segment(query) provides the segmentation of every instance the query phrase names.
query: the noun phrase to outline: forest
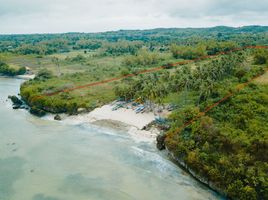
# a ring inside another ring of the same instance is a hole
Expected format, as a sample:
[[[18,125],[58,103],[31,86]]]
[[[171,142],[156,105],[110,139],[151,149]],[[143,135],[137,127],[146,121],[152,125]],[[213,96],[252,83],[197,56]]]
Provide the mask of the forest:
[[[21,87],[20,92],[21,97],[31,108],[33,113],[38,113],[43,115],[47,112],[56,113],[78,114],[80,108],[90,111],[95,108],[118,99],[127,101],[139,99],[143,102],[151,102],[160,106],[171,105],[174,109],[167,119],[169,129],[164,132],[165,138],[165,146],[172,155],[185,163],[190,170],[212,183],[222,193],[231,199],[249,200],[254,199],[268,199],[268,88],[267,81],[256,81],[249,83],[245,89],[237,91],[237,86],[246,83],[258,75],[266,73],[268,65],[268,49],[244,48],[248,46],[268,46],[268,27],[262,26],[248,26],[237,28],[220,26],[211,28],[163,29],[141,30],[124,30],[100,33],[80,33],[25,35],[0,35],[0,74],[13,76],[26,73],[26,66],[36,75],[34,79],[24,82]],[[177,129],[204,111],[208,107],[230,93],[237,93],[182,130]],[[84,89],[62,92],[75,87],[126,75],[135,75],[112,82]],[[156,72],[139,74],[141,71],[153,69],[162,65],[162,69]],[[204,58],[212,55],[219,55],[209,59]],[[173,64],[183,61],[187,64]],[[242,50],[230,52],[238,48]]]

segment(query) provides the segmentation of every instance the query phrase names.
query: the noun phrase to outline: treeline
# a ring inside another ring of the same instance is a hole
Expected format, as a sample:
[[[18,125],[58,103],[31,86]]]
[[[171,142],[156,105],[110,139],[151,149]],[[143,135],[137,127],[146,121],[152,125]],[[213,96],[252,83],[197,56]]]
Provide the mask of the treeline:
[[[25,55],[31,54],[44,55],[48,55],[59,52],[69,52],[70,50],[69,45],[67,40],[62,39],[52,40],[46,41],[42,41],[32,44],[23,44],[12,50],[13,54],[14,53]]]
[[[106,54],[115,55],[127,53],[134,54],[140,48],[140,44],[142,44],[151,50],[165,50],[166,47],[174,43],[180,46],[192,46],[205,40],[210,41],[236,43],[241,46],[262,44],[264,45],[268,45],[268,27],[253,26],[252,26],[238,28],[226,27],[202,28],[191,28],[179,29],[181,28],[142,30],[124,30],[100,33],[76,33],[54,34],[13,35],[0,35],[0,52],[12,52],[20,54],[32,54],[45,55],[57,52],[66,52],[74,49],[77,50],[81,49],[94,50],[104,47]],[[218,44],[206,51],[209,54],[214,54],[225,49]],[[220,47],[220,51],[216,49]],[[119,45],[122,40],[123,42]]]
[[[73,47],[74,50],[78,50],[82,49],[89,50],[95,50],[101,48],[103,44],[103,41],[99,40],[82,39],[81,39],[77,41]]]
[[[200,41],[198,44],[194,45],[182,46],[174,44],[173,43],[170,47],[170,51],[171,51],[174,58],[179,59],[177,58],[188,59],[193,59],[201,57],[207,55],[214,55],[218,53],[225,52],[232,50],[240,46],[237,43],[228,41],[226,42],[218,42],[214,40],[209,40],[207,41]]]
[[[36,55],[50,55],[56,53],[61,53],[68,52],[72,50],[79,50],[92,51],[102,48],[102,56],[110,56],[108,55],[117,56],[127,54],[133,55],[137,53],[139,49],[143,46],[143,43],[138,41],[133,42],[129,41],[109,42],[105,41],[85,39],[81,39],[75,42],[62,39],[54,39],[56,40],[42,41],[31,44],[25,44],[17,45],[17,47],[14,47],[14,43],[11,43],[8,47],[8,43],[4,42],[3,41],[2,45],[0,40],[0,52],[10,52],[23,55],[35,54]]]
[[[136,42],[122,41],[117,41],[119,42],[110,43],[106,43],[104,47],[103,48],[103,53],[105,56],[110,55],[117,56],[126,54],[130,54],[133,55],[137,53],[139,49],[143,46],[143,44],[142,42],[134,41]]]
[[[18,69],[11,68],[9,65],[0,60],[0,75],[12,76],[25,74],[26,73],[26,69],[25,67],[21,67]]]

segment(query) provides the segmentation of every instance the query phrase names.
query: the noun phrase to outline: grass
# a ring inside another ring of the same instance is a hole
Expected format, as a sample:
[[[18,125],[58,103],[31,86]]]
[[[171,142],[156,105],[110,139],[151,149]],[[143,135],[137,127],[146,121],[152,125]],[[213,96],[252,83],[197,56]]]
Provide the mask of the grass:
[[[268,83],[268,71],[265,71],[267,72],[255,80],[255,83],[262,85],[267,85]]]
[[[55,57],[59,59],[59,65],[61,73],[66,74],[71,74],[79,72],[88,72],[96,74],[102,73],[102,71],[109,71],[111,75],[115,75],[119,73],[123,68],[128,68],[121,63],[126,57],[125,55],[119,56],[102,56],[100,51],[95,51],[84,53],[84,51],[79,51],[75,50],[70,52],[64,53],[60,53],[49,55],[40,56],[32,55],[19,55],[8,53],[1,53],[0,58],[6,62],[6,63],[15,68],[24,67],[29,67],[36,74],[40,69],[45,68],[51,71],[56,75],[58,71],[56,64],[53,60]],[[167,53],[161,53],[164,59],[163,61],[156,65],[149,67],[161,66],[159,65],[165,64],[169,62],[174,62],[178,61],[172,58],[171,54]],[[78,55],[85,57],[85,61],[81,62],[77,61],[78,62],[73,62],[65,58],[73,58]]]

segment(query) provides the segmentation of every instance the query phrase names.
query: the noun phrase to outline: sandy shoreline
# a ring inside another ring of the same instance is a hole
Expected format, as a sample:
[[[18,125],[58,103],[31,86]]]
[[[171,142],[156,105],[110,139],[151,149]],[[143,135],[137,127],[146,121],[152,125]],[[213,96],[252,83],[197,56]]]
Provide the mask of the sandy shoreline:
[[[63,116],[63,122],[74,124],[85,123],[90,123],[102,127],[106,127],[114,129],[126,131],[130,135],[136,140],[143,141],[154,141],[159,133],[160,135],[160,130],[152,126],[149,130],[141,130],[149,124],[154,121],[156,116],[152,112],[136,113],[133,109],[121,108],[116,110],[112,110],[114,106],[110,104],[109,105],[105,105],[99,108],[97,108],[90,112],[77,115],[73,116]]]
[[[5,78],[9,78],[20,79],[27,80],[34,79],[35,78],[35,74],[26,74],[22,75],[10,76],[3,75],[0,75],[0,77]]]
[[[116,110],[112,110],[114,106],[110,105],[104,105],[103,107],[97,108],[91,112],[83,116],[84,117],[91,122],[97,121],[100,120],[112,120],[121,122],[138,128],[138,129],[142,129],[147,125],[153,121],[155,120],[155,115],[152,113],[136,113],[133,109],[121,108],[120,108]]]
[[[34,79],[35,78],[35,74],[26,74],[22,75],[17,75],[16,78],[21,79],[27,80]]]

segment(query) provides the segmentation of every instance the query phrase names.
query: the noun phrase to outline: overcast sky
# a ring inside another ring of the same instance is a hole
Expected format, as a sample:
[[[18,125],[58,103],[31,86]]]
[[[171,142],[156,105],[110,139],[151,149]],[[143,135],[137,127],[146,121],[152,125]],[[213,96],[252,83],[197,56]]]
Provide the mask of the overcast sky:
[[[268,0],[0,0],[0,33],[44,33],[67,32],[94,32],[124,29],[145,29],[161,27],[207,27],[219,25],[235,26],[252,25],[268,25]]]

